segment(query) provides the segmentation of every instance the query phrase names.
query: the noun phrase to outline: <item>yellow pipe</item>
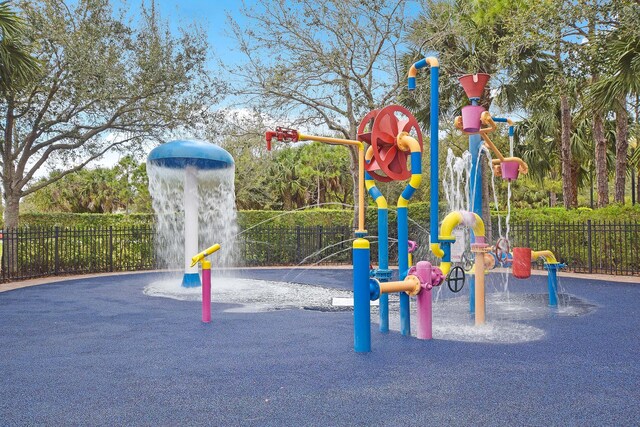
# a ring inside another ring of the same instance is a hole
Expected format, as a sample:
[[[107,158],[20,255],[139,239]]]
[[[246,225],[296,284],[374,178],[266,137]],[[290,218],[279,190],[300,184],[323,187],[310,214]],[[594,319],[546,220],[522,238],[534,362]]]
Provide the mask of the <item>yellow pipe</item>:
[[[438,67],[439,65],[438,59],[434,57],[429,57],[425,58],[426,63],[431,67]],[[417,75],[417,71],[418,71],[414,63],[410,68],[408,73],[408,77],[413,77],[414,79]]]
[[[451,262],[446,262],[442,261],[439,267],[441,270],[445,278],[447,276],[451,268]],[[441,251],[442,251],[439,247],[438,249]]]
[[[485,291],[484,262],[483,251],[479,250],[480,251],[474,251],[476,255],[475,259],[476,259],[474,270],[475,280],[475,326],[482,325],[485,323]]]
[[[403,281],[383,282],[380,283],[380,290],[381,294],[400,292],[405,292],[411,296],[415,296],[420,292],[421,288],[420,282],[418,278],[413,275],[409,275]]]
[[[558,262],[555,257],[553,253],[549,250],[544,250],[540,251],[532,251],[531,254],[531,261],[535,261],[539,258],[544,258],[547,263],[550,264],[557,264]]]
[[[388,205],[386,200],[384,196],[380,192],[380,196],[374,200],[376,204],[378,209],[387,209]],[[373,157],[373,147],[369,146],[365,154],[365,162],[370,161]],[[369,180],[365,180],[365,186],[368,193],[372,188],[376,187],[374,179]]]
[[[420,144],[416,139],[412,137],[406,132],[401,132],[397,138],[398,147],[404,151],[409,151],[412,153],[418,152],[419,154],[421,151]],[[420,187],[422,179],[422,174],[412,174],[408,185],[416,190]],[[409,200],[404,198],[401,193],[396,206],[400,207],[408,207]]]
[[[462,212],[458,211],[455,211],[448,214],[444,219],[441,225],[439,240],[451,240],[456,238],[452,233],[453,229],[462,223],[463,223],[464,219]],[[476,213],[469,212],[469,214],[473,214],[475,219],[475,224],[471,227],[476,237],[485,237],[485,227],[482,218]]]
[[[444,241],[451,241],[455,242],[455,237],[452,233],[454,228],[463,223],[464,219],[463,213],[459,211],[452,211],[444,219],[441,225],[440,230],[439,240]],[[485,228],[484,223],[480,216],[474,213],[473,213],[475,220],[475,224],[471,227],[476,237],[485,237]],[[444,252],[439,243],[432,243],[430,246],[432,253],[439,258],[444,258]],[[447,261],[444,261],[440,263],[440,268],[445,276],[448,274],[451,268],[451,262]]]
[[[200,253],[192,257],[191,262],[192,260],[191,267],[195,266],[198,262],[202,260],[207,256],[217,251],[221,248],[220,244],[215,244]]]
[[[305,140],[308,141],[314,141],[335,144],[341,145],[345,145],[358,146],[358,147],[363,146],[362,142],[355,140],[344,139],[338,138],[318,136],[309,135],[298,133],[298,140],[301,141]]]
[[[328,137],[309,135],[298,133],[298,141],[313,141],[333,144],[355,146],[358,150],[358,184],[359,188],[358,211],[358,227],[355,233],[367,233],[364,227],[365,223],[364,199],[365,201],[364,192],[365,187],[364,170],[365,161],[364,150],[364,144],[360,141],[338,138]]]

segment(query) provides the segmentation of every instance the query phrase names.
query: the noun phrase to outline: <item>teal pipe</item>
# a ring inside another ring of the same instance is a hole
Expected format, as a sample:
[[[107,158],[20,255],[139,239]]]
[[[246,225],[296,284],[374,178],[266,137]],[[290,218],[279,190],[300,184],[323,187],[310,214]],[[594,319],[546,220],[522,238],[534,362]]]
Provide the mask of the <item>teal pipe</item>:
[[[408,269],[408,211],[407,207],[399,207],[397,211],[398,223],[398,254],[399,276],[399,280],[404,280],[407,275]],[[410,322],[410,306],[409,295],[404,292],[399,293],[401,331],[402,335],[409,336],[411,335]]]
[[[378,261],[379,269],[384,270],[388,270],[388,246],[389,242],[388,237],[388,209],[384,208],[378,208]],[[379,312],[380,322],[379,331],[385,333],[389,331],[389,297],[387,293],[381,295],[379,303]]]

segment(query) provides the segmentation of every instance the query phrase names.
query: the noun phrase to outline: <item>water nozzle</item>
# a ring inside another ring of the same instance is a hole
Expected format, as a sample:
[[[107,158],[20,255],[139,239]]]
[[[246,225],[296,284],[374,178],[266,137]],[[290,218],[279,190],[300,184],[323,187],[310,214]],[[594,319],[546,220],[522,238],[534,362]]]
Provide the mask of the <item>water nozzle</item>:
[[[271,143],[274,138],[280,142],[297,142],[299,139],[299,134],[297,130],[281,127],[276,127],[275,131],[269,131],[265,132],[265,138],[267,145],[267,150],[270,151],[271,149]]]

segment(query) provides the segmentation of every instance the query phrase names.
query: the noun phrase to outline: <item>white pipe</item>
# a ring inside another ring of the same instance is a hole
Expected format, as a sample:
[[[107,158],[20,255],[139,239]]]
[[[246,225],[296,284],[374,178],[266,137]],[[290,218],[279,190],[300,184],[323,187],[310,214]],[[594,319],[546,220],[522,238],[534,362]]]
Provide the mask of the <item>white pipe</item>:
[[[199,252],[198,247],[198,217],[199,205],[198,184],[197,169],[192,166],[185,167],[184,186],[184,228],[185,244],[184,248],[185,270],[185,274],[198,274],[198,269],[197,265],[191,267],[191,258]]]

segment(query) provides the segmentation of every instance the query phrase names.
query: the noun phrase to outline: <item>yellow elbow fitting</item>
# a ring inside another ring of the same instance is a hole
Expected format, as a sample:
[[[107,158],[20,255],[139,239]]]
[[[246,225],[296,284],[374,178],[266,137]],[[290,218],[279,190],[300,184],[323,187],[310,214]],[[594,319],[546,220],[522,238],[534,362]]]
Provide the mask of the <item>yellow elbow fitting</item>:
[[[558,262],[553,253],[549,250],[544,250],[540,251],[532,251],[531,253],[531,257],[532,261],[535,261],[539,258],[544,258],[547,263],[550,264],[557,264]]]
[[[200,253],[192,257],[191,261],[191,267],[195,266],[198,262],[202,260],[207,256],[217,251],[221,248],[220,244],[214,244]]]
[[[444,251],[443,251],[438,243],[431,243],[430,246],[432,252],[436,257],[441,258],[444,256]]]

